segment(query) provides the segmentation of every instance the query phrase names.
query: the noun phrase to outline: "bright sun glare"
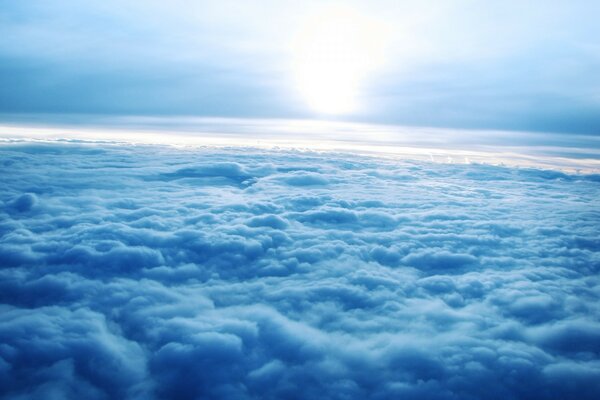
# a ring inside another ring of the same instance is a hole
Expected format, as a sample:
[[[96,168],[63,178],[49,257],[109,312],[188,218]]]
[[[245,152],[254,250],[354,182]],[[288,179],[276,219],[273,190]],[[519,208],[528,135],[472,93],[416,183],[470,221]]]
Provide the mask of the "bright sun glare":
[[[297,88],[314,111],[326,114],[342,114],[354,111],[359,107],[359,94],[369,73],[382,64],[384,55],[385,27],[380,23],[359,13],[355,10],[342,7],[328,8],[305,23],[292,44],[294,77]]]

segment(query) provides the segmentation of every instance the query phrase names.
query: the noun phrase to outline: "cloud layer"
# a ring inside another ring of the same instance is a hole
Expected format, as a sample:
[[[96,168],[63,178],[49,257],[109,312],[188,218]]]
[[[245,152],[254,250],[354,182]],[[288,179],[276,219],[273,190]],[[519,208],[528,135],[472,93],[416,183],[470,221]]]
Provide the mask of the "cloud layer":
[[[277,399],[281,398],[374,399],[547,399],[564,398],[595,399],[600,397],[600,302],[600,221],[598,176],[569,175],[554,171],[383,160],[342,154],[232,149],[176,149],[168,147],[17,143],[0,147],[0,393],[3,398],[167,399]]]
[[[311,86],[294,82],[294,66],[304,53],[293,45],[304,31],[320,36],[309,50],[333,42],[332,51],[308,59],[338,60],[333,69],[339,72],[323,79],[326,86],[367,60],[376,59],[383,42],[383,64],[370,72],[358,89],[357,110],[346,117],[357,121],[424,126],[597,134],[600,130],[600,87],[599,26],[600,2],[590,0],[526,1],[509,0],[493,2],[484,7],[471,1],[393,0],[364,1],[308,0],[216,1],[202,0],[90,0],[75,5],[72,0],[34,1],[0,1],[0,78],[0,113],[81,113],[123,115],[194,115],[231,117],[302,118],[318,117],[302,94]],[[372,20],[387,33],[374,43],[372,27],[350,42],[365,43],[354,56],[343,44],[335,46],[336,29],[315,29],[333,6],[343,3],[348,12]],[[321,96],[334,97],[352,85],[346,84]]]

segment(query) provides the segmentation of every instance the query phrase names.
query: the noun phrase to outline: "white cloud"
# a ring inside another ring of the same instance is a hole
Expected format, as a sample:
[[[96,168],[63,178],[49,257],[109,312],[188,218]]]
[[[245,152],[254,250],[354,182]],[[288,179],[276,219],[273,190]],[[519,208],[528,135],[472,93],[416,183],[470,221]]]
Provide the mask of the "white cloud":
[[[314,152],[210,148],[178,149],[167,146],[15,143],[1,146],[0,202],[0,394],[5,397],[116,398],[389,398],[482,399],[575,397],[597,399],[598,360],[599,216],[596,206],[600,188],[596,176],[470,164],[441,164]]]

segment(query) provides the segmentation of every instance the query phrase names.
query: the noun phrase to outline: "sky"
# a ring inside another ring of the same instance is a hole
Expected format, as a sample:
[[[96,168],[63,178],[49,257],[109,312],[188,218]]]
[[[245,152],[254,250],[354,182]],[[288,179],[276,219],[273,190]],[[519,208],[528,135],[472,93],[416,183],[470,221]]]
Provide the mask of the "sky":
[[[28,113],[134,115],[176,115],[222,117],[323,119],[437,127],[522,130],[600,135],[600,63],[600,4],[596,1],[502,1],[484,2],[470,0],[342,2],[312,1],[158,1],[154,0],[28,1],[0,0],[0,114]]]
[[[0,0],[0,400],[41,399],[190,399],[324,399],[507,400],[600,399],[600,38],[599,1],[318,1]]]

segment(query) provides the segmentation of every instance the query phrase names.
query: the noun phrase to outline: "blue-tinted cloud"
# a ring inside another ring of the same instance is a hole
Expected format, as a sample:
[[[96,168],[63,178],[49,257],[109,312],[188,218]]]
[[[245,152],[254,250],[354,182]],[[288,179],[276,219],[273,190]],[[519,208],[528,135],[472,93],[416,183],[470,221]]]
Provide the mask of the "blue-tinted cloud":
[[[339,154],[249,150],[182,149],[154,146],[13,143],[0,147],[0,395],[4,398],[155,398],[274,399],[278,398],[383,399],[406,397],[416,399],[599,398],[599,317],[600,215],[597,208],[600,189],[597,177],[529,169],[385,160]]]

